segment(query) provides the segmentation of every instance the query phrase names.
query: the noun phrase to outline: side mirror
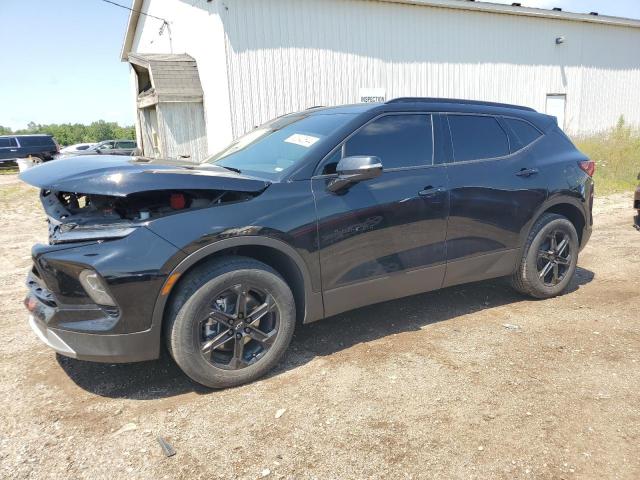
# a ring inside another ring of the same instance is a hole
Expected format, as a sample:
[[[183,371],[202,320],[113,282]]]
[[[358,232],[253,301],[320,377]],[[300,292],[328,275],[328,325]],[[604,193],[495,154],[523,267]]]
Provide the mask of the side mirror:
[[[336,192],[343,189],[351,184],[375,178],[381,175],[383,171],[383,166],[379,157],[372,156],[352,156],[341,159],[337,165],[336,170],[338,177],[331,180],[327,187],[329,191]]]

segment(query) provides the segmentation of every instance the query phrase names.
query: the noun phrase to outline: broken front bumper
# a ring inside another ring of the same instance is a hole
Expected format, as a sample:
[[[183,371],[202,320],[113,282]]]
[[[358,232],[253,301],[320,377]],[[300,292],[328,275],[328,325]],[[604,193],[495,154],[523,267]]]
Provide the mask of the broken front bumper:
[[[41,341],[56,352],[65,356],[82,360],[111,363],[124,363],[151,360],[159,357],[159,345],[157,332],[152,329],[141,332],[118,334],[103,334],[52,327],[58,319],[77,319],[85,317],[96,317],[96,308],[78,308],[78,306],[62,306],[57,304],[53,295],[37,281],[32,273],[28,278],[27,283],[29,290],[24,303],[30,313],[29,318],[29,325]],[[82,321],[83,327],[89,322],[101,321],[98,319]]]
[[[161,325],[155,325],[152,320],[155,303],[166,276],[164,268],[168,260],[178,261],[185,256],[171,245],[144,227],[129,237],[108,242],[58,245],[36,245],[33,250],[34,266],[27,278],[27,295],[24,302],[30,314],[29,324],[39,338],[51,348],[62,355],[83,360],[113,363],[144,361],[159,358]],[[100,274],[116,305],[110,306],[97,305],[87,294],[79,280],[80,273],[88,269]]]

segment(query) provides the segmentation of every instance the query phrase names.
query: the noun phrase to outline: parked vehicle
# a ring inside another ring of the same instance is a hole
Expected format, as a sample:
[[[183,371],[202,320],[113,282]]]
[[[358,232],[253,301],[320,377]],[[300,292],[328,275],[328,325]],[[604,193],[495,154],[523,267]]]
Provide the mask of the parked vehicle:
[[[32,157],[35,163],[41,163],[53,159],[56,154],[59,153],[59,146],[55,140],[51,135],[39,134],[31,135],[12,135],[0,136],[0,163],[7,162],[12,162],[20,158]]]
[[[127,362],[157,359],[163,341],[180,367],[194,380],[210,387],[227,387],[255,380],[275,365],[286,350],[297,322],[307,323],[363,306],[459,284],[506,276],[518,291],[540,300],[562,294],[574,275],[580,249],[587,243],[592,231],[593,163],[575,148],[553,118],[522,107],[480,102],[434,99],[398,99],[382,104],[316,108],[279,118],[256,129],[198,166],[188,162],[105,156],[99,166],[76,157],[22,173],[21,179],[42,189],[42,202],[50,223],[50,245],[35,245],[27,299],[31,326],[44,342],[60,353],[80,359],[109,362]]]
[[[136,142],[132,140],[106,140],[96,144],[89,148],[82,151],[75,152],[75,155],[97,155],[101,154],[116,155],[132,155],[137,146]]]
[[[61,155],[65,155],[76,154],[80,152],[85,151],[97,144],[93,143],[80,143],[76,144],[70,145],[61,149],[60,152]]]
[[[640,231],[640,185],[637,186],[634,196],[634,209],[636,209],[636,215],[634,218],[634,227]],[[640,174],[638,174],[638,180],[640,180]]]

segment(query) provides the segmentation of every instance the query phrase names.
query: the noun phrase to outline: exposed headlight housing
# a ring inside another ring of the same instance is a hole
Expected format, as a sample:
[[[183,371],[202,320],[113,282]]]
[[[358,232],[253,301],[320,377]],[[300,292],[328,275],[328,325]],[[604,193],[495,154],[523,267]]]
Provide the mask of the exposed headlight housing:
[[[136,230],[136,226],[124,225],[105,225],[77,226],[73,224],[63,224],[55,227],[50,221],[50,240],[51,244],[68,243],[86,241],[109,240],[122,238],[128,236]]]
[[[97,305],[110,306],[117,306],[114,300],[109,293],[104,279],[96,272],[92,270],[83,270],[79,276],[79,280],[84,289],[89,296]]]

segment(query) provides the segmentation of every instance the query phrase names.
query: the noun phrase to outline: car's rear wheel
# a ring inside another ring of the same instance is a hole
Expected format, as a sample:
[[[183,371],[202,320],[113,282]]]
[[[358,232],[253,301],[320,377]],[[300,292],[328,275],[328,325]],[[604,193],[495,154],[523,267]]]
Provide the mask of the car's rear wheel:
[[[564,217],[556,214],[543,214],[533,227],[524,245],[522,258],[517,270],[511,278],[511,283],[516,290],[524,294],[541,299],[557,296],[565,290],[573,277],[577,267],[579,244],[577,233],[572,223]]]
[[[253,259],[241,257],[224,257],[197,267],[180,284],[171,308],[166,331],[168,347],[175,361],[187,375],[197,382],[210,387],[219,388],[235,386],[255,380],[266,373],[281,359],[291,340],[295,326],[295,303],[290,289],[280,275],[268,266]]]

